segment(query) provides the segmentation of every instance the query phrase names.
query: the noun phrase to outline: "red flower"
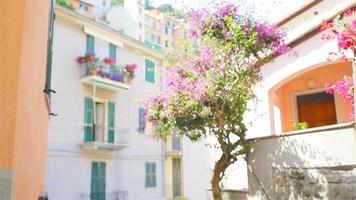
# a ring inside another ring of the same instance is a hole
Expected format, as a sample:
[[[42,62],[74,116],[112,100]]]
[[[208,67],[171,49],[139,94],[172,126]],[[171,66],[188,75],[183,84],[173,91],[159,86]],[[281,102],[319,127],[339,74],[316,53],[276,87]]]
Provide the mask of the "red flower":
[[[77,63],[82,64],[85,62],[85,58],[82,56],[80,56],[76,59]]]
[[[109,57],[105,57],[103,61],[104,61],[105,64],[111,65],[115,63],[113,58]]]

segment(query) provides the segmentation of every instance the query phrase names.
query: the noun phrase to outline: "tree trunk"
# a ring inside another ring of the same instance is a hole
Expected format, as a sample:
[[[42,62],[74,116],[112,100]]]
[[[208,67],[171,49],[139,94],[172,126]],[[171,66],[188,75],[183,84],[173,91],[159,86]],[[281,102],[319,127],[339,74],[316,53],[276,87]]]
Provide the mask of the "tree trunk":
[[[227,167],[228,167],[228,161],[226,158],[225,154],[223,153],[220,158],[215,164],[215,166],[213,172],[212,181],[211,179],[212,192],[214,200],[222,200],[222,191],[219,184]]]

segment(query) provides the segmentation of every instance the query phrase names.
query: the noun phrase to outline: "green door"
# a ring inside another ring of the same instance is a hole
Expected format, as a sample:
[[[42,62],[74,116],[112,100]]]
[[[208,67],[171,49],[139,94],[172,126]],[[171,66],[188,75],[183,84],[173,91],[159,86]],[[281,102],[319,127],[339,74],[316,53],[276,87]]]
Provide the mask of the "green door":
[[[181,160],[178,158],[173,158],[173,198],[177,196],[181,196]]]
[[[90,199],[93,200],[105,200],[105,185],[106,163],[104,162],[92,162],[92,166],[91,185],[91,190]]]

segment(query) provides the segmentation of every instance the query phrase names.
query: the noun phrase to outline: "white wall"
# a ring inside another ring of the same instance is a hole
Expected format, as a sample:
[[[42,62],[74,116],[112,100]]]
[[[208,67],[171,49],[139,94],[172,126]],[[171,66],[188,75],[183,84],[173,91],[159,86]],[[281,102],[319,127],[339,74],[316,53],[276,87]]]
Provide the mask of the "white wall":
[[[80,147],[84,137],[84,96],[92,96],[93,92],[92,87],[80,83],[81,68],[74,60],[85,53],[86,45],[86,36],[81,27],[61,18],[57,17],[55,24],[53,53],[52,86],[57,93],[52,96],[52,110],[59,115],[50,119],[48,134],[48,156],[46,188],[51,199],[79,199],[80,193],[90,193],[91,161],[105,161],[107,166],[106,171],[106,191],[127,190],[131,199],[164,199],[164,153],[162,141],[158,141],[152,137],[137,132],[138,126],[140,101],[145,94],[158,88],[160,82],[153,84],[144,81],[144,56],[125,46],[117,49],[117,60],[119,64],[130,63],[136,63],[138,67],[132,87],[128,91],[118,92],[97,88],[96,96],[116,102],[116,127],[119,131],[119,138],[124,138],[130,147],[118,151],[114,158],[100,153],[92,153],[84,152]],[[145,188],[145,162],[156,162],[157,188]],[[155,66],[161,66],[158,61]],[[107,43],[107,52],[109,52]]]
[[[131,12],[126,9],[123,7],[114,5],[106,14],[106,19],[109,23],[109,26],[119,31],[123,31],[121,32],[131,37],[138,40],[139,38],[140,31],[139,29],[139,25],[137,19],[132,17]]]

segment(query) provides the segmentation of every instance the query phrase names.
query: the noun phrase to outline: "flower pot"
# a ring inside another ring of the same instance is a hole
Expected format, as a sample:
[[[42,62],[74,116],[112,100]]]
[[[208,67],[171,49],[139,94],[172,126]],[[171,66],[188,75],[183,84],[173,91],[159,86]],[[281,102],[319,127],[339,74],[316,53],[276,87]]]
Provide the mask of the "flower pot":
[[[96,76],[98,75],[98,70],[96,68],[92,68],[90,71],[90,74]]]
[[[126,81],[126,84],[131,85],[133,80],[133,78],[129,77],[128,77]]]

